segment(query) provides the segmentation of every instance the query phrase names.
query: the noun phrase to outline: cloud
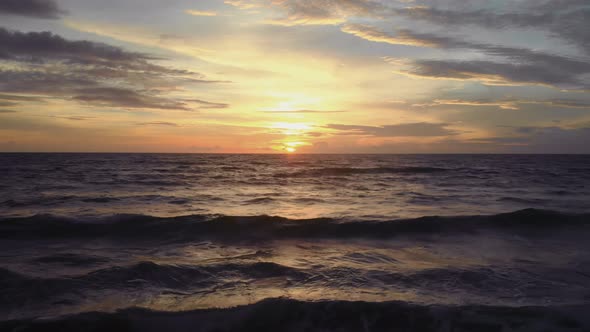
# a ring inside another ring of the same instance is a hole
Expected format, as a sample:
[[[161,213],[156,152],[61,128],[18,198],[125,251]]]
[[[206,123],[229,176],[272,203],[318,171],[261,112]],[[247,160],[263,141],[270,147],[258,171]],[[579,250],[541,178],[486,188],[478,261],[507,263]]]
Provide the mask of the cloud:
[[[302,110],[276,110],[262,111],[265,113],[278,113],[278,114],[282,113],[286,114],[293,113],[309,114],[318,113],[343,113],[347,111],[333,111],[325,110],[327,111],[319,110],[310,110],[304,109]]]
[[[0,15],[12,15],[23,16],[47,19],[56,19],[65,13],[57,4],[54,0],[2,0],[0,3]]]
[[[564,89],[581,90],[590,88],[590,84],[582,77],[590,72],[590,63],[580,62],[579,68],[572,66],[562,66],[558,63],[533,62],[527,63],[510,63],[481,60],[452,61],[444,60],[413,60],[409,69],[399,69],[398,73],[413,77],[436,79],[465,80],[477,80],[490,85],[522,85],[526,84],[552,86]]]
[[[0,100],[0,107],[7,107],[19,105],[16,103],[8,101],[4,101]]]
[[[351,135],[361,135],[381,137],[430,137],[447,136],[459,134],[459,132],[446,128],[450,125],[443,123],[411,123],[390,125],[378,126],[347,125],[341,124],[329,124],[324,127],[326,128],[338,131],[338,134]]]
[[[260,8],[263,7],[278,10],[283,15],[266,21],[266,23],[289,26],[298,25],[330,25],[344,23],[349,17],[374,17],[384,6],[381,2],[369,0],[325,0],[313,1],[291,0],[269,0],[265,1],[257,0],[226,0],[225,3],[244,9]]]
[[[206,16],[210,17],[213,16],[217,16],[217,13],[212,11],[208,11],[190,10],[186,10],[185,12],[190,15],[195,16]]]
[[[439,106],[443,105],[464,106],[474,106],[478,107],[485,106],[489,106],[498,107],[502,109],[511,110],[518,110],[519,108],[517,102],[513,101],[491,100],[462,100],[458,99],[442,100],[437,99],[430,103],[418,104],[413,104],[412,106],[422,107],[427,106]]]
[[[372,41],[392,44],[439,48],[450,50],[473,50],[489,56],[500,57],[503,61],[481,60],[448,61],[424,60],[406,61],[412,68],[400,72],[412,76],[418,76],[432,78],[456,79],[460,80],[469,79],[481,80],[491,84],[507,84],[512,83],[549,85],[567,89],[584,89],[590,85],[583,77],[590,72],[590,61],[536,51],[523,48],[509,47],[476,42],[465,41],[429,33],[417,33],[407,30],[400,30],[395,34],[387,33],[371,26],[355,24],[346,24],[341,27],[341,31]]]
[[[48,72],[36,70],[0,70],[0,92],[43,95],[50,96],[62,97],[70,95],[71,91],[84,87],[88,87],[99,86],[99,82],[90,77],[86,77],[72,73],[68,73]]]
[[[264,3],[260,0],[257,1],[253,0],[225,0],[224,3],[242,9],[248,9],[259,8],[264,6]]]
[[[202,74],[168,67],[153,63],[157,58],[147,54],[126,51],[118,47],[87,41],[72,41],[48,32],[19,32],[0,28],[0,61],[11,64],[0,70],[0,92],[16,94],[32,94],[59,98],[91,105],[136,108],[179,110],[192,110],[190,103],[178,98],[163,96],[169,91],[174,91],[187,84],[211,84],[221,82],[207,80]],[[223,108],[226,104],[201,102],[201,108]]]
[[[408,17],[414,20],[420,20],[444,26],[457,26],[474,25],[494,29],[504,29],[509,27],[542,29],[547,31],[553,36],[575,45],[590,54],[590,32],[587,28],[587,23],[590,16],[590,7],[587,1],[581,0],[570,0],[566,1],[550,1],[528,7],[526,11],[520,12],[515,11],[500,13],[488,10],[469,10],[465,11],[453,10],[445,10],[431,7],[421,6],[410,7],[396,10],[396,14]]]
[[[97,87],[95,88],[87,88],[75,90],[74,93],[78,93],[71,98],[74,100],[95,105],[106,106],[118,106],[132,108],[169,109],[176,110],[189,110],[184,103],[151,95],[149,92],[141,91],[136,91],[122,88],[106,87]]]
[[[197,99],[185,99],[184,102],[193,103],[193,104],[197,104],[199,109],[224,109],[229,107],[230,105],[225,103],[221,103],[211,102],[203,100]]]
[[[175,127],[179,127],[179,125],[175,123],[162,121],[155,121],[153,122],[148,122],[138,123],[138,125],[147,126],[160,126]]]
[[[43,99],[39,97],[33,96],[22,96],[18,95],[0,94],[0,100],[15,101],[22,102],[20,101],[31,102],[39,102],[43,101]]]
[[[82,116],[73,115],[69,116],[59,116],[55,115],[57,116],[50,116],[53,118],[64,119],[72,121],[84,121],[93,119],[96,117]]]
[[[359,24],[346,24],[341,26],[341,31],[370,41],[386,43],[397,45],[403,45],[427,47],[438,47],[440,43],[429,41],[425,39],[415,38],[409,34],[409,31],[401,31],[396,35],[389,34],[371,26]]]
[[[87,41],[71,41],[47,31],[43,32],[28,32],[12,31],[4,28],[0,28],[0,44],[3,46],[0,50],[0,59],[10,60],[36,62],[50,59],[57,60],[66,60],[74,63],[85,64],[101,64],[116,67],[124,66],[139,69],[145,69],[154,68],[146,60],[155,60],[155,58],[144,54],[124,51],[120,48],[104,44]]]
[[[0,109],[0,114],[15,113],[17,113],[17,111],[6,109]]]
[[[487,106],[492,106],[507,110],[519,110],[522,104],[529,104],[550,106],[558,108],[590,109],[590,102],[578,100],[558,99],[536,100],[503,99],[497,100],[488,99],[480,100],[447,99],[446,99],[437,99],[428,103],[423,103],[411,104],[415,107],[428,107],[449,105],[454,106],[472,106],[476,107]]]

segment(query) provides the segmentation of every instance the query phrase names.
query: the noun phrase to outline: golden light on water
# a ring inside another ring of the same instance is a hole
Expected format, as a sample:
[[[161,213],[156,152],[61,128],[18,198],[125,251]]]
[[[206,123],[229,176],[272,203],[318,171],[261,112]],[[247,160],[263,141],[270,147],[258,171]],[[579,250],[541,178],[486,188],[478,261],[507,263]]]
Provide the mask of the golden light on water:
[[[279,152],[293,153],[297,152],[298,148],[313,145],[308,140],[307,133],[311,131],[313,127],[311,124],[303,123],[277,122],[279,123],[274,123],[267,128],[270,128],[279,131],[281,135],[285,135],[285,137],[281,139],[275,140],[272,149]]]

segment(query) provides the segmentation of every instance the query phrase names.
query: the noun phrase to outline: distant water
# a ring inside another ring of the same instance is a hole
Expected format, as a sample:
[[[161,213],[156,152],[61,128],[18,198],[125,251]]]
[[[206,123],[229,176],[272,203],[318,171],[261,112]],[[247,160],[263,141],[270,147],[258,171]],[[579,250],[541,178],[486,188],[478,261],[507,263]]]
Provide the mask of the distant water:
[[[214,155],[174,154],[2,154],[0,158],[0,213],[5,216],[26,216],[39,213],[47,213],[70,216],[106,216],[119,213],[170,216],[193,214],[250,215],[275,215],[290,218],[307,218],[326,217],[356,220],[386,220],[433,215],[493,214],[527,208],[539,208],[570,212],[590,212],[590,156],[464,155]]]
[[[170,154],[0,154],[0,331],[54,330],[75,331],[100,326],[113,330],[262,331],[281,330],[342,331],[587,331],[590,323],[590,259],[590,156],[492,155],[192,155]]]

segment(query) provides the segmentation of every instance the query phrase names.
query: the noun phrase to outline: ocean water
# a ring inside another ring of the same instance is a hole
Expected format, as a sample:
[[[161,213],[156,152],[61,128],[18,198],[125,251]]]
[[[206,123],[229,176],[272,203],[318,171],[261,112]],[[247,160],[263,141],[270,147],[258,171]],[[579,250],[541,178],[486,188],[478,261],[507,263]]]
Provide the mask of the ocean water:
[[[97,330],[278,331],[586,331],[590,330],[590,190],[590,156],[548,155],[237,155],[161,154],[0,154],[0,330]]]

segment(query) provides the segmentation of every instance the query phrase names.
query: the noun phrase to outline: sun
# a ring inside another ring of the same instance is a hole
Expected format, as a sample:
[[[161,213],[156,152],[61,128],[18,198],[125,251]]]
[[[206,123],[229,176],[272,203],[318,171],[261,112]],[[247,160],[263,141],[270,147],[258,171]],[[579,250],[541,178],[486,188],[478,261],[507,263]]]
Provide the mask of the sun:
[[[287,153],[292,153],[296,152],[296,149],[292,147],[288,147],[284,149],[286,150],[285,151],[289,152]]]

